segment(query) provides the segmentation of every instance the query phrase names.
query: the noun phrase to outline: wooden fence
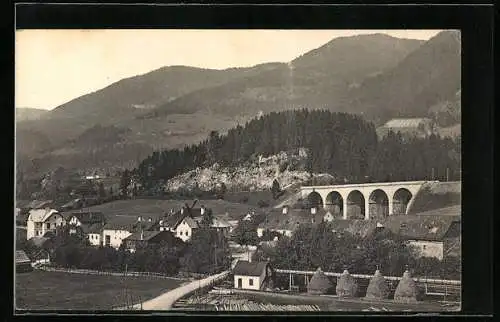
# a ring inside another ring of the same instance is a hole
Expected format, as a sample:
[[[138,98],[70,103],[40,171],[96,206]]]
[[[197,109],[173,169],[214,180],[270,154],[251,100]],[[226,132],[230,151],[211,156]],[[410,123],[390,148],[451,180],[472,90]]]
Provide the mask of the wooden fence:
[[[136,272],[132,271],[122,272],[102,271],[98,270],[78,269],[64,268],[58,268],[52,267],[42,266],[37,268],[37,269],[41,270],[54,272],[73,273],[77,274],[98,275],[108,276],[129,277],[139,277],[160,278],[169,279],[186,280],[186,278],[182,278],[170,276],[165,274],[153,272]]]
[[[455,301],[461,297],[461,280],[445,280],[441,279],[419,278],[415,277],[413,279],[418,287],[426,297],[441,297],[444,301],[451,300]],[[310,278],[315,272],[313,271],[286,270],[287,269],[276,269],[275,272],[279,274],[289,274],[289,290],[297,292],[299,291],[299,285],[296,284],[296,280],[305,287],[307,286]],[[366,289],[370,280],[373,276],[372,275],[358,274],[352,274],[350,275],[358,281],[358,286],[362,286],[361,289]],[[402,277],[388,276],[384,276],[390,290],[394,291],[398,283]],[[343,274],[332,272],[324,272],[325,276],[339,277]],[[299,277],[303,277],[304,283],[300,283],[301,279],[297,280],[292,277],[295,275]]]

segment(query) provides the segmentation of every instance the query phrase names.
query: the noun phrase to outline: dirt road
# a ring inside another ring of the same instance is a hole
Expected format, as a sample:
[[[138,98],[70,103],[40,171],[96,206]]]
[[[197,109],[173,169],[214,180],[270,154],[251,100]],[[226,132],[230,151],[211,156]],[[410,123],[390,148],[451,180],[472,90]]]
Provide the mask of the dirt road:
[[[194,291],[200,287],[204,287],[208,285],[213,282],[223,279],[229,274],[229,271],[224,271],[224,272],[214,275],[208,277],[204,279],[195,281],[172,290],[146,302],[142,303],[142,310],[170,310],[175,302],[187,294]],[[140,309],[141,305],[139,303],[135,308]]]

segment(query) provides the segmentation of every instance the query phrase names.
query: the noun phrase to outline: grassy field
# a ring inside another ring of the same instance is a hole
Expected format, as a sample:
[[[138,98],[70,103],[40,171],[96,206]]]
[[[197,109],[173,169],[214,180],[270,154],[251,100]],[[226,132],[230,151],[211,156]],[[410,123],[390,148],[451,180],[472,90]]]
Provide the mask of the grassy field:
[[[81,310],[109,310],[117,306],[124,306],[131,302],[130,297],[132,295],[132,302],[138,303],[155,297],[182,284],[182,280],[137,277],[124,277],[89,275],[54,272],[34,271],[29,273],[21,273],[16,275],[15,301],[17,309],[48,310],[55,309],[62,310],[66,309]],[[128,296],[124,295],[127,289]]]
[[[176,211],[186,203],[190,206],[193,204],[193,200],[166,200],[144,199],[135,199],[133,200],[121,200],[85,208],[86,211],[100,211],[111,217],[121,216],[128,217],[135,217],[139,216],[157,218],[172,209]],[[199,200],[195,207],[196,209],[202,205],[213,210],[214,215],[219,216],[226,216],[230,219],[238,220],[252,210],[258,210],[256,207],[223,200]]]

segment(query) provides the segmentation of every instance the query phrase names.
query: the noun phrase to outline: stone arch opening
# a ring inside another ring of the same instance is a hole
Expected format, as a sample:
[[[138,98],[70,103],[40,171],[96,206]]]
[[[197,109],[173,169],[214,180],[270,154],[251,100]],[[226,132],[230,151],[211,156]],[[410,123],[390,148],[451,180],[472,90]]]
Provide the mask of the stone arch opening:
[[[340,193],[336,191],[331,191],[327,196],[325,202],[325,210],[328,210],[332,214],[334,218],[342,218],[343,216],[343,199]]]
[[[314,191],[310,193],[307,198],[307,207],[310,208],[314,207],[318,208],[318,209],[323,207],[323,201],[321,195],[317,192]]]
[[[389,199],[385,191],[380,189],[376,189],[370,194],[369,201],[369,214],[370,218],[383,219],[389,215]]]
[[[402,215],[406,214],[408,205],[413,196],[411,192],[408,189],[404,188],[400,188],[394,193],[393,202],[393,214],[396,215]]]
[[[360,191],[356,190],[352,190],[349,194],[347,198],[347,218],[350,219],[364,219],[365,217],[365,199],[363,195]]]

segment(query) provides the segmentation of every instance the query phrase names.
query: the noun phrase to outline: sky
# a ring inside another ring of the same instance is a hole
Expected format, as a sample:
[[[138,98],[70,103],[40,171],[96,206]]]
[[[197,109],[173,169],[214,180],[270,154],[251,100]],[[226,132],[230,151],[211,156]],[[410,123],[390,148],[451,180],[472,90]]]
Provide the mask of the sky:
[[[266,62],[287,62],[338,37],[362,34],[385,33],[395,37],[427,40],[437,34],[440,30],[117,30],[24,30],[16,31],[15,64],[16,107],[26,107],[46,109],[52,109],[77,97],[96,91],[124,78],[140,75],[165,66],[182,65],[205,68],[221,69],[233,67],[247,67]]]

